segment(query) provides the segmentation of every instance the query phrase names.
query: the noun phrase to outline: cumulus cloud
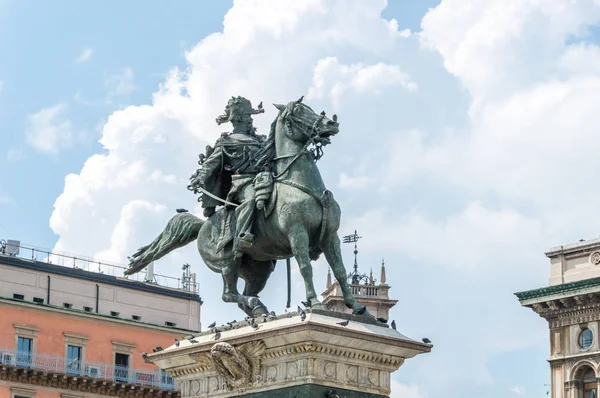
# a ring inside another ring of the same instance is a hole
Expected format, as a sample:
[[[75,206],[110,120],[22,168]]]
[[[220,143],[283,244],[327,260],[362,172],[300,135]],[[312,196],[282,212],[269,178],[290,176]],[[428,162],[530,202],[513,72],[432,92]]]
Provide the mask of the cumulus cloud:
[[[598,49],[586,40],[587,27],[600,21],[600,9],[593,1],[445,0],[422,19],[422,31],[410,34],[395,21],[380,17],[386,2],[318,0],[288,2],[266,1],[236,1],[224,19],[223,31],[206,37],[187,52],[185,69],[173,68],[147,105],[130,106],[109,115],[102,129],[103,152],[87,159],[80,172],[66,177],[63,193],[58,198],[49,224],[59,237],[57,250],[93,254],[124,262],[127,254],[156,237],[178,206],[199,212],[195,197],[184,188],[187,177],[196,169],[197,155],[224,130],[213,122],[231,95],[243,95],[255,102],[286,102],[308,93],[312,108],[339,111],[342,133],[334,138],[319,166],[328,185],[336,184],[344,193],[335,195],[344,210],[342,233],[356,229],[365,237],[360,246],[361,265],[385,255],[392,295],[402,301],[392,312],[403,334],[431,336],[435,345],[432,353],[406,361],[393,382],[392,393],[407,397],[446,396],[477,396],[504,397],[515,381],[498,389],[497,376],[489,365],[494,356],[533,346],[545,356],[546,326],[536,316],[521,308],[510,293],[545,281],[543,249],[588,235],[596,236],[600,215],[595,209],[600,189],[593,183],[599,160],[594,151],[600,140],[595,109],[600,83],[597,71]],[[203,317],[224,321],[236,315],[237,307],[220,303],[220,277],[206,270],[192,245],[156,263],[156,271],[178,275],[182,262],[190,262],[198,274],[204,301]],[[280,310],[284,276],[279,267],[261,297],[270,306]],[[259,132],[266,132],[276,113],[272,107],[255,119]],[[116,80],[110,86],[124,94],[129,86]],[[324,281],[325,267],[315,267],[316,282]],[[301,282],[295,278],[294,299],[302,298]],[[369,156],[358,170],[352,169],[360,158]],[[456,99],[468,95],[465,106]],[[402,379],[410,373],[411,385]],[[498,319],[512,320],[498,325]]]
[[[421,393],[418,386],[414,385],[407,385],[400,383],[395,380],[391,380],[391,391],[390,398],[426,398]]]
[[[350,91],[357,94],[380,93],[384,89],[388,89],[396,85],[401,86],[410,91],[417,90],[417,84],[411,80],[409,75],[397,65],[391,65],[381,62],[376,64],[364,66],[359,63],[351,65],[342,65],[336,57],[329,57],[318,61],[313,73],[313,83],[308,92],[308,98],[317,98],[330,97],[336,109],[339,104],[340,99]]]
[[[93,52],[92,48],[88,47],[87,47],[82,50],[82,51],[76,58],[76,62],[79,63],[84,63],[90,60],[92,56]]]
[[[49,154],[56,154],[61,150],[70,146],[75,136],[72,124],[69,119],[65,116],[67,105],[61,103],[47,108],[42,109],[36,113],[29,115],[27,119],[25,135],[27,143],[39,151]]]

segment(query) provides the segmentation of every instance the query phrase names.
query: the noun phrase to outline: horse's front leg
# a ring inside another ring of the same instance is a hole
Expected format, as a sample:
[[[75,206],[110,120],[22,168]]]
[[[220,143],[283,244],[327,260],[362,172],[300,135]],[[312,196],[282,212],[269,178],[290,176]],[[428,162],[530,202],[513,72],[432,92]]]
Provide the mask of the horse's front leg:
[[[323,251],[327,261],[333,271],[335,277],[341,288],[346,306],[352,309],[354,314],[362,314],[367,316],[371,316],[366,309],[366,308],[359,303],[354,296],[351,291],[347,281],[347,274],[343,263],[340,246],[340,241],[336,232],[332,237],[323,247]]]
[[[290,243],[292,252],[299,266],[300,271],[305,283],[307,301],[311,304],[311,308],[324,309],[323,305],[319,301],[314,287],[313,276],[311,261],[309,255],[309,238],[307,232],[302,228],[294,228],[290,234]]]

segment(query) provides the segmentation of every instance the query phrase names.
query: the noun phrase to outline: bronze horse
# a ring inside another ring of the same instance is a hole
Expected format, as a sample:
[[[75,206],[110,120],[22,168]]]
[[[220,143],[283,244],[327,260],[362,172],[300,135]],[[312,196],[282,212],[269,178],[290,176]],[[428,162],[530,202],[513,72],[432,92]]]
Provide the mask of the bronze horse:
[[[226,302],[235,302],[248,316],[259,316],[269,312],[257,296],[264,288],[277,260],[295,257],[305,283],[306,298],[312,308],[323,309],[314,287],[311,261],[316,259],[323,253],[341,287],[346,305],[357,314],[370,315],[351,293],[347,280],[347,274],[342,259],[338,234],[341,211],[331,192],[326,189],[312,152],[308,150],[310,144],[328,144],[330,138],[339,132],[337,118],[329,119],[324,112],[317,114],[300,99],[285,105],[275,105],[279,111],[265,145],[265,154],[269,159],[274,176],[275,183],[270,205],[265,206],[271,211],[257,211],[254,243],[241,258],[235,258],[231,243],[218,250],[218,245],[222,236],[223,219],[226,210],[222,208],[205,221],[189,213],[179,213],[169,221],[164,231],[150,244],[141,248],[131,257],[127,275],[140,271],[151,262],[160,258],[175,249],[197,240],[198,250],[203,260],[212,271],[222,274],[224,284],[222,299]],[[238,277],[246,281],[242,295],[237,290]]]

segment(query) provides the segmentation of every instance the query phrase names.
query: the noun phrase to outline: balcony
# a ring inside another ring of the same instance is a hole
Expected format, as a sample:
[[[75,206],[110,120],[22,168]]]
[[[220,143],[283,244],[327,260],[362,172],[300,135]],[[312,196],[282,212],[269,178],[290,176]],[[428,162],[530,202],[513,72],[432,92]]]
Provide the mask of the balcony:
[[[76,360],[68,360],[62,357],[38,353],[33,353],[4,348],[0,348],[0,368],[4,369],[9,368],[22,369],[28,371],[40,372],[44,374],[63,375],[81,379],[81,378],[121,384],[127,384],[133,387],[150,388],[155,388],[166,391],[176,391],[175,381],[163,371],[158,369],[154,371],[142,370],[102,363],[87,362]]]

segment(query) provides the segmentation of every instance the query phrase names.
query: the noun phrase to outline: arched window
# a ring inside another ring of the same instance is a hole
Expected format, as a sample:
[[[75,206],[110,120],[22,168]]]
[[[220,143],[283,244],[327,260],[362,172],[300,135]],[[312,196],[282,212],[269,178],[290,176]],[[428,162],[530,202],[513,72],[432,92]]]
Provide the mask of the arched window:
[[[589,367],[585,367],[582,371],[583,374],[582,378],[583,394],[583,398],[597,398],[597,392],[598,394],[597,387],[598,383],[597,382],[596,375],[593,369]]]

